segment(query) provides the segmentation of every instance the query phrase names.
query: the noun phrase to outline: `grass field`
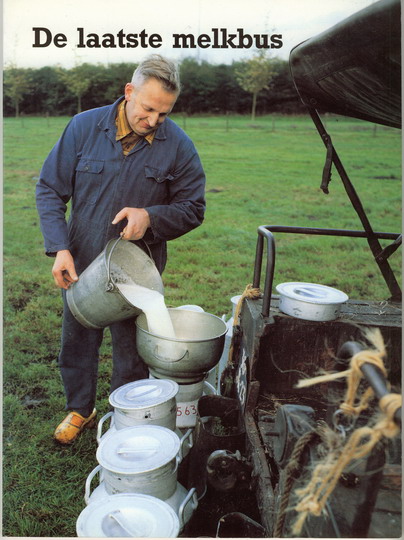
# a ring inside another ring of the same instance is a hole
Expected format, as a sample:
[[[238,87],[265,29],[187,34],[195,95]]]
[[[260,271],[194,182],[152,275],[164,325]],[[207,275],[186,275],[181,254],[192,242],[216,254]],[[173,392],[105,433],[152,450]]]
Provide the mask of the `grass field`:
[[[67,122],[68,118],[5,118],[4,123],[4,253],[3,456],[3,536],[56,537],[75,536],[75,522],[84,505],[84,482],[96,463],[95,431],[89,430],[71,448],[58,447],[52,440],[53,429],[63,417],[64,397],[56,363],[60,334],[61,299],[50,272],[52,261],[45,257],[34,198],[35,184],[43,161]],[[337,173],[333,173],[329,196],[319,190],[326,150],[308,117],[268,116],[257,118],[253,126],[247,117],[173,117],[191,135],[198,149],[207,174],[207,211],[204,226],[169,244],[169,262],[163,277],[167,305],[196,304],[218,316],[231,313],[230,297],[241,292],[252,281],[257,229],[261,225],[289,225],[331,228],[362,229],[359,221],[349,202]],[[401,224],[401,133],[396,130],[336,117],[327,117],[325,121],[336,148],[361,198],[375,231],[399,232]],[[279,234],[276,238],[277,255],[274,284],[286,281],[309,281],[339,287],[353,299],[387,300],[389,292],[364,240],[299,237]],[[108,331],[101,351],[97,408],[101,417],[108,409],[109,376],[111,369],[110,340]],[[400,281],[401,255],[400,250],[389,259]]]

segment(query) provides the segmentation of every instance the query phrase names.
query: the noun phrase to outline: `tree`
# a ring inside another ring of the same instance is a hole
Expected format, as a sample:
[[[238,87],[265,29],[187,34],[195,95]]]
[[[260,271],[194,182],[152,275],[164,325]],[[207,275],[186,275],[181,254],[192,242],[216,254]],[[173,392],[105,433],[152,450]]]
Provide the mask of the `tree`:
[[[91,84],[94,74],[95,66],[88,64],[82,64],[68,70],[60,68],[59,71],[59,76],[68,89],[77,99],[77,113],[82,112],[82,97],[89,88]]]
[[[210,112],[217,112],[226,113],[232,111],[242,112],[242,106],[244,105],[240,90],[235,78],[234,69],[233,65],[220,64],[212,66],[212,72],[214,84],[214,88],[212,92]]]
[[[290,72],[289,63],[286,61],[274,58],[273,65],[276,72],[272,79],[268,89],[264,90],[260,96],[259,100],[263,107],[268,111],[274,112],[279,111],[285,114],[307,113],[307,109],[301,100],[297,92]]]
[[[72,97],[67,94],[65,86],[59,78],[57,68],[46,66],[32,71],[31,83],[29,91],[24,97],[21,107],[23,107],[25,114],[44,115],[55,116],[65,109],[67,103],[71,103]]]
[[[25,69],[14,66],[4,68],[4,89],[3,111],[5,116],[20,115],[22,110],[27,115],[45,114],[52,116],[62,115],[73,116],[77,111],[85,110],[111,103],[123,94],[125,83],[130,81],[136,64],[132,63],[108,64],[82,64],[70,69],[59,66],[47,66],[36,69]],[[192,114],[220,114],[230,113],[247,114],[251,112],[251,93],[250,84],[244,90],[237,81],[236,72],[245,74],[247,62],[234,61],[231,65],[223,64],[211,64],[205,61],[200,62],[192,58],[184,58],[180,65],[182,90],[173,112]],[[291,113],[302,111],[304,107],[296,91],[290,73],[288,63],[273,57],[270,62],[274,74],[269,78],[264,65],[260,65],[258,72],[260,76],[264,74],[263,88],[258,93],[254,105],[263,114],[276,111]],[[254,73],[248,72],[245,77],[248,84],[252,82]]]
[[[274,62],[267,58],[264,51],[260,51],[257,55],[246,61],[238,63],[235,73],[237,82],[243,90],[252,94],[252,99],[251,120],[255,119],[257,99],[258,93],[262,90],[268,88],[270,83],[276,72]]]
[[[19,118],[20,112],[20,104],[26,94],[29,92],[31,84],[31,76],[32,74],[30,69],[22,68],[18,68],[12,65],[4,70],[3,74],[4,86],[4,94],[11,99],[15,110],[15,116]]]
[[[180,69],[180,73],[182,90],[175,108],[176,111],[183,111],[189,114],[196,112],[209,112],[213,106],[212,99],[212,95],[215,85],[213,74],[212,66],[204,60],[200,63],[192,58],[186,58],[181,62]]]
[[[95,93],[101,97],[99,103],[103,105],[114,101],[124,94],[124,87],[127,82],[131,82],[132,76],[137,64],[131,63],[119,63],[117,64],[109,64],[105,69],[105,73],[104,77],[98,75],[96,80],[93,83],[91,87],[91,93]]]

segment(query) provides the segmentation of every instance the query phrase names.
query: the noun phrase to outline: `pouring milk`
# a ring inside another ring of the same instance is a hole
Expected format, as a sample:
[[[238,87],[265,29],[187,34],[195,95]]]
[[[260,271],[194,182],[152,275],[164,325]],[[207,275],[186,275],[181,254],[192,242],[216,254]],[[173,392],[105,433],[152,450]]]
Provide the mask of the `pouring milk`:
[[[120,291],[131,304],[143,311],[147,319],[148,329],[151,334],[159,336],[163,338],[161,348],[159,345],[158,357],[163,360],[170,361],[175,361],[181,359],[184,355],[186,351],[184,345],[176,341],[176,335],[169,312],[165,304],[164,296],[158,291],[147,288],[132,282],[130,283],[115,283]]]

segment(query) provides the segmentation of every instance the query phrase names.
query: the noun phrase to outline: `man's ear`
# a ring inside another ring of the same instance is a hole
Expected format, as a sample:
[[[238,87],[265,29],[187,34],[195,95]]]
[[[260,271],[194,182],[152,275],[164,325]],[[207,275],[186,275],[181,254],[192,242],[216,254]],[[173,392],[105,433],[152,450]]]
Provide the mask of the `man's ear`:
[[[133,93],[134,89],[134,85],[131,83],[127,83],[125,86],[125,98],[128,102],[129,101]]]

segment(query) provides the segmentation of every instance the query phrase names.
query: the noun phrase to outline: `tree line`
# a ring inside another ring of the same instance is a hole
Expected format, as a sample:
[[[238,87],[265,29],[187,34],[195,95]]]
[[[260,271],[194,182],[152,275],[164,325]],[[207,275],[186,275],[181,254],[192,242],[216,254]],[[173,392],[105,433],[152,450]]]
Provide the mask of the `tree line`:
[[[267,114],[272,112],[289,113],[301,112],[303,107],[294,87],[289,70],[288,62],[276,59],[269,59],[260,54],[248,60],[217,65],[204,61],[200,62],[190,57],[181,61],[180,68],[182,90],[173,111],[189,115],[198,114],[251,114],[253,118],[256,114]],[[8,66],[3,69],[4,98],[3,103],[3,116],[37,115],[56,116],[66,115],[71,116],[81,111],[109,104],[122,95],[125,83],[130,82],[136,63],[121,63],[105,65],[84,63],[68,69],[57,66],[49,66],[36,69]]]

